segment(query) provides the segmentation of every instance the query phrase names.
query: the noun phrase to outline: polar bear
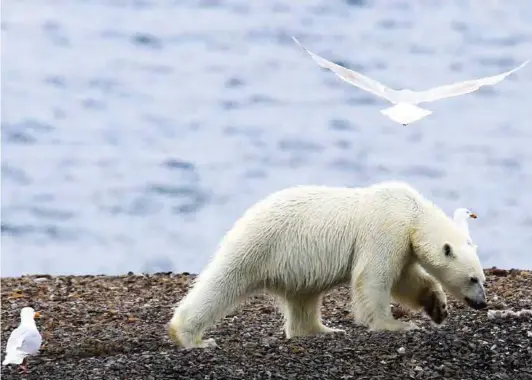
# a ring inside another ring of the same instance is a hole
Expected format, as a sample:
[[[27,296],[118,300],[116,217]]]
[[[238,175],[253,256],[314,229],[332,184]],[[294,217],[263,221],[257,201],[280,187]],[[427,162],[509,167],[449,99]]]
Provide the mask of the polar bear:
[[[217,346],[213,339],[202,339],[204,331],[228,313],[230,309],[257,291],[265,290],[277,298],[285,320],[285,333],[287,338],[298,336],[342,331],[325,326],[321,320],[320,311],[322,295],[337,286],[350,283],[355,321],[374,330],[404,331],[417,327],[412,323],[394,319],[389,308],[392,299],[415,310],[422,309],[438,324],[447,317],[446,297],[443,288],[472,308],[479,309],[487,307],[484,288],[485,276],[476,252],[476,247],[458,225],[441,210],[405,182],[387,181],[364,187],[353,188],[306,185],[284,189],[272,194],[250,207],[223,238],[213,258],[175,309],[168,327],[170,338],[179,345],[188,348]]]

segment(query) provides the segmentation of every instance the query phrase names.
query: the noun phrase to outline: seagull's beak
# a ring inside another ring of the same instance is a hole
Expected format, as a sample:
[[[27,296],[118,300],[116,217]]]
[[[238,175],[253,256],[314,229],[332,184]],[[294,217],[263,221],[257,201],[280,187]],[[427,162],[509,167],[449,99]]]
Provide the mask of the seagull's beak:
[[[471,213],[470,217],[474,219],[478,218],[476,217],[478,216],[474,213]]]
[[[34,318],[40,318],[41,316],[40,312],[35,312],[34,314]]]

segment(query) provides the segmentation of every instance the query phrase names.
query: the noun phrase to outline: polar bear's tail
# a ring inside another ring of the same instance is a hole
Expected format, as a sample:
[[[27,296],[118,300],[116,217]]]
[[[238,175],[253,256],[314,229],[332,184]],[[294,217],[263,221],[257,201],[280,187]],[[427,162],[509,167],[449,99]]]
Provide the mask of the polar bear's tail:
[[[241,275],[242,271],[237,270],[236,266],[227,265],[231,263],[222,264],[216,260],[208,265],[204,272],[199,275],[192,288],[175,309],[173,316],[169,324],[168,332],[171,339],[177,344],[186,348],[215,346],[214,339],[203,340],[202,336],[205,330],[215,323],[217,319],[221,318],[237,303],[247,296],[251,291],[248,281]]]
[[[383,114],[392,120],[398,123],[405,125],[412,123],[421,119],[431,114],[432,111],[421,108],[411,104],[403,103],[399,103],[391,107],[379,111]]]

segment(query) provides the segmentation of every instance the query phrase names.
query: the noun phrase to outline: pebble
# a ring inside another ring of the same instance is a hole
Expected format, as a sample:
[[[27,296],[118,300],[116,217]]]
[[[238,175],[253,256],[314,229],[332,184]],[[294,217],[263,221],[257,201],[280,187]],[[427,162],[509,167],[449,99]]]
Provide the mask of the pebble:
[[[397,352],[402,355],[402,353],[403,355],[406,351],[404,347],[399,347],[401,348],[397,349]]]

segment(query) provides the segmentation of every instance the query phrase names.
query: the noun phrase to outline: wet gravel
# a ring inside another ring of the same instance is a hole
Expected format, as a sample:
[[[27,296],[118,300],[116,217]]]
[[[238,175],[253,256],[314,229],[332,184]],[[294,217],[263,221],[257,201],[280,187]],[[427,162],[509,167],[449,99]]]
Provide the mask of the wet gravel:
[[[532,309],[532,271],[487,269],[489,309],[475,312],[449,298],[451,315],[443,326],[437,328],[422,314],[411,315],[400,307],[392,306],[396,318],[414,320],[422,329],[405,333],[371,332],[353,323],[350,317],[348,289],[342,287],[326,296],[322,311],[326,325],[347,329],[347,334],[326,335],[285,340],[282,331],[282,319],[269,297],[260,295],[251,299],[215,325],[205,336],[216,338],[219,347],[205,350],[184,350],[174,346],[167,337],[166,325],[171,316],[173,305],[184,295],[193,276],[189,274],[160,273],[151,275],[130,274],[122,276],[53,276],[41,275],[2,279],[1,314],[2,359],[8,335],[19,322],[19,311],[24,306],[31,305],[42,314],[37,324],[44,337],[43,347],[39,355],[30,359],[30,375],[21,375],[14,366],[2,367],[2,379],[240,379],[532,379],[532,317],[527,313],[499,318],[488,318],[488,310],[513,310]]]

